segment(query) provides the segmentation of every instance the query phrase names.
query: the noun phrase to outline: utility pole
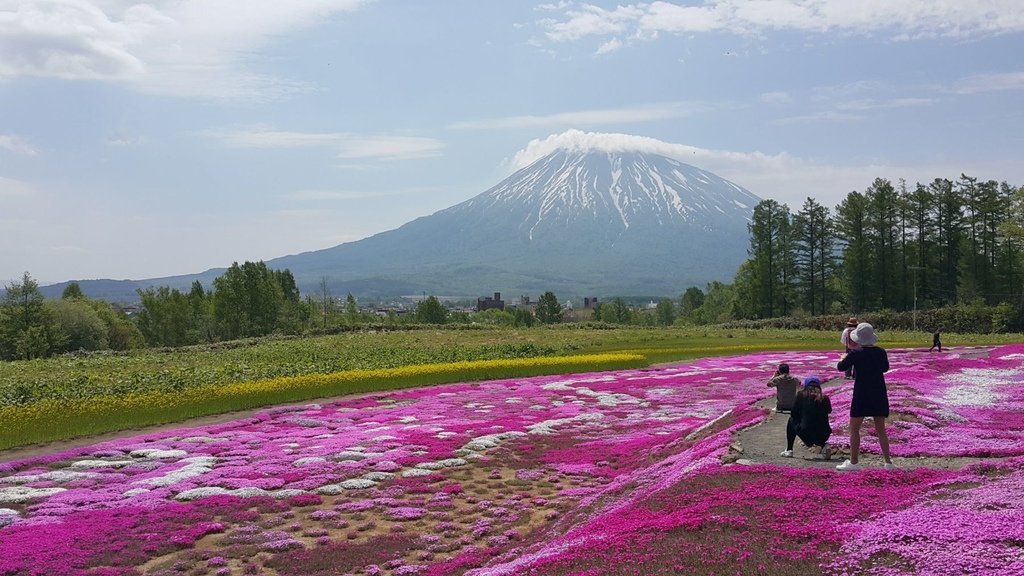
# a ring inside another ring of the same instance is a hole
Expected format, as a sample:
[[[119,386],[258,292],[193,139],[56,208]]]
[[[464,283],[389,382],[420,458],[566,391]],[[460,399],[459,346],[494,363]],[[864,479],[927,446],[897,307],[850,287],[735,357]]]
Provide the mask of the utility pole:
[[[916,318],[917,316],[917,295],[918,271],[924,270],[924,267],[918,266],[908,266],[907,268],[914,272],[914,293],[913,316],[913,331],[916,332],[917,330]]]

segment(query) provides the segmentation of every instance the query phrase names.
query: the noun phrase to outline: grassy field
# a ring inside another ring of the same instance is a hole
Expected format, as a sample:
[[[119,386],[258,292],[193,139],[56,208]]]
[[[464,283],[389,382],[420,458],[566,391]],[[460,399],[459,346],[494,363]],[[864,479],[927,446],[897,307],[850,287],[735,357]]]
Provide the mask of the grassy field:
[[[363,332],[319,337],[265,339],[172,350],[149,350],[120,354],[100,354],[0,363],[0,449],[37,442],[50,441],[292,401],[420,385],[656,364],[717,355],[736,355],[769,350],[838,349],[838,332],[688,328],[654,329],[596,329],[562,326],[518,330],[497,328],[395,332]],[[930,345],[929,333],[879,333],[885,347],[922,347]],[[946,335],[946,346],[1020,341],[1020,335]],[[610,353],[637,354],[628,361],[568,360],[540,363],[523,360]],[[426,379],[416,371],[398,377],[395,369],[430,365],[445,367]],[[482,371],[480,361],[504,361]]]

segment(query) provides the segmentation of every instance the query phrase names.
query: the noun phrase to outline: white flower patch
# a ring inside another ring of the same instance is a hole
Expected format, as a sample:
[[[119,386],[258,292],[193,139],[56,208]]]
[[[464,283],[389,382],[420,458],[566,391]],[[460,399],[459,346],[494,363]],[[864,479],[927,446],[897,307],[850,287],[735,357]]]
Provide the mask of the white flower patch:
[[[222,443],[231,441],[227,438],[216,437],[206,436],[193,436],[180,439],[182,442],[191,443]]]
[[[441,431],[436,434],[435,437],[439,439],[444,439],[450,437],[459,435],[458,434],[458,433],[447,431]]]
[[[331,484],[323,486],[317,489],[316,492],[329,495],[334,494],[340,494],[346,490],[359,489],[364,489],[372,487],[377,484],[375,481],[367,479],[349,479],[337,484]]]
[[[947,405],[956,406],[994,406],[1003,396],[990,389],[983,386],[953,386],[944,391],[940,402]]]
[[[94,460],[80,460],[72,463],[70,467],[74,469],[112,468],[118,468],[123,467],[132,463],[132,460],[118,460],[114,461]]]
[[[950,421],[962,423],[968,422],[968,420],[960,415],[946,408],[938,408],[935,412],[940,419]]]
[[[268,496],[279,499],[305,494],[307,491],[296,489],[288,489],[272,491],[268,491],[260,488],[249,487],[234,489],[228,489],[217,486],[196,488],[184,491],[176,495],[175,498],[182,501],[189,501],[210,496],[229,495],[246,498]]]
[[[14,510],[6,508],[0,508],[0,528],[4,527],[13,523],[17,520],[20,516],[18,512]]]
[[[1021,374],[1018,370],[996,369],[966,368],[959,372],[944,375],[939,378],[944,381],[964,384],[957,386],[952,386],[943,392],[940,403],[953,406],[993,406],[1003,399],[1004,395],[993,389],[1002,385],[1016,384],[1020,379]]]
[[[132,483],[156,486],[167,486],[172,485],[186,479],[202,475],[210,472],[218,459],[214,457],[207,456],[203,457],[195,457],[183,460],[181,462],[188,462],[184,467],[174,470],[163,476],[141,479]]]
[[[67,489],[58,487],[46,488],[33,488],[21,486],[8,487],[0,488],[0,503],[11,504],[23,503],[36,498],[44,498],[64,491]]]
[[[420,463],[415,465],[415,468],[425,469],[429,471],[452,467],[467,465],[469,463],[463,458],[451,458],[440,460]]]
[[[998,357],[999,359],[1006,360],[1020,360],[1024,359],[1024,353],[1014,353]]]
[[[603,406],[614,407],[623,404],[640,404],[641,400],[628,394],[604,392],[598,392],[586,387],[582,387],[575,389],[576,393],[580,395],[592,397],[597,399],[599,404]]]
[[[361,479],[369,480],[374,482],[378,482],[390,479],[396,475],[394,473],[377,471],[373,471],[362,475]]]
[[[328,459],[321,457],[317,457],[307,457],[296,460],[291,464],[295,467],[300,467],[305,466],[311,464],[319,464],[326,463]]]
[[[503,441],[517,437],[526,436],[525,432],[509,431],[500,433],[485,435],[472,439],[454,452],[460,456],[467,456],[468,453],[484,451],[496,447]]]
[[[57,470],[39,474],[12,476],[0,478],[0,483],[25,484],[40,481],[46,481],[63,482],[81,479],[101,477],[100,473],[90,472],[79,472],[67,470]]]
[[[129,455],[137,458],[158,459],[181,458],[185,457],[189,454],[183,450],[149,448],[151,449],[142,449],[132,450]]]
[[[432,470],[415,467],[403,471],[400,475],[404,478],[408,478],[424,476],[428,475],[433,474]]]
[[[670,396],[675,395],[677,391],[671,388],[652,388],[647,390],[647,394],[650,396]]]
[[[376,443],[384,442],[392,440],[397,440],[398,438],[394,436],[390,435],[380,435],[370,439],[371,442],[378,442]],[[385,429],[389,429],[388,427],[384,427]]]
[[[127,497],[132,497],[150,492],[150,489],[140,488],[132,489],[126,491],[122,493],[122,496]]]
[[[510,397],[503,401],[507,404],[518,404],[523,402],[523,399],[518,397]]]
[[[529,409],[534,410],[547,410],[547,407],[540,405],[536,404],[529,406]]]
[[[528,426],[527,429],[530,434],[547,435],[551,435],[557,432],[555,428],[562,425],[581,422],[601,420],[604,416],[598,412],[591,414],[581,414],[570,418],[554,419],[541,422]]]
[[[410,416],[405,416],[398,419],[398,423],[409,424],[407,423],[417,422],[418,420],[415,416],[409,415]]]

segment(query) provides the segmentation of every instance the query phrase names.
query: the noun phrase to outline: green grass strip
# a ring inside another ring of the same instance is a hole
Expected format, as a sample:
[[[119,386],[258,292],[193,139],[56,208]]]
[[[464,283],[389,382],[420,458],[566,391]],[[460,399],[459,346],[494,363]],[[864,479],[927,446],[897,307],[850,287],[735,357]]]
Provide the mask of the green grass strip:
[[[111,396],[98,396],[80,400],[49,399],[26,405],[0,407],[0,449],[182,421],[192,418],[293,402],[361,393],[386,391],[420,386],[568,373],[637,368],[649,364],[642,354],[611,353],[601,354],[532,358],[469,361],[291,376],[191,388],[180,392],[157,392]]]

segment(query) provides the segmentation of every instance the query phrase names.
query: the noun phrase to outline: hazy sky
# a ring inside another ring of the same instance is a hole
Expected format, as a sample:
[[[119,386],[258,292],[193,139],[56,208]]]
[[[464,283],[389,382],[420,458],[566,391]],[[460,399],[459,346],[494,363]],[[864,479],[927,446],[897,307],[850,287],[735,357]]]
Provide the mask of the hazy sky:
[[[153,0],[146,4],[115,0],[0,0],[0,282],[5,284],[28,271],[43,284],[71,279],[151,277],[198,272],[213,267],[324,248],[388,230],[479,194],[552,145],[642,141],[796,209],[808,195],[832,208],[848,191],[865,189],[876,176],[915,182],[967,174],[1024,185],[1024,4],[1016,0],[699,0],[631,4],[484,0]]]

